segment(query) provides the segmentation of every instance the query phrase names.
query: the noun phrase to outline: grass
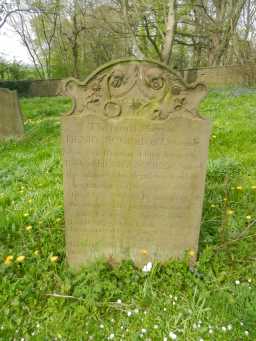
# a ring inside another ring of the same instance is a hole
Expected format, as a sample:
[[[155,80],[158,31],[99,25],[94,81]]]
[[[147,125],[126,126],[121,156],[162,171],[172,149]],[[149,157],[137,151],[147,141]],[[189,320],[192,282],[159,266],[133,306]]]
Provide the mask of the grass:
[[[100,262],[84,268],[78,273],[73,273],[65,263],[62,171],[60,141],[60,114],[70,108],[70,100],[62,98],[26,99],[21,100],[25,121],[26,134],[23,140],[0,143],[0,260],[0,293],[0,340],[156,340],[175,339],[174,333],[178,340],[256,340],[256,227],[256,92],[243,89],[212,90],[201,106],[200,112],[213,120],[214,126],[210,146],[210,153],[201,233],[199,258],[195,268],[190,270],[185,260],[170,262],[163,265],[155,264],[151,272],[144,273],[129,261],[125,261],[118,268],[113,268],[108,264]]]

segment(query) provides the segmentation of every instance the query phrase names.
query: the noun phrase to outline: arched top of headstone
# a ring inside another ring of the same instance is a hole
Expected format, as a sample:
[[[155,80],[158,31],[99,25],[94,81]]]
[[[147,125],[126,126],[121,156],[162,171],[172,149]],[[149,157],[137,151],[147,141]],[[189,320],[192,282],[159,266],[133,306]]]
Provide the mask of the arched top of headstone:
[[[107,119],[133,118],[160,121],[170,119],[174,117],[201,118],[197,112],[197,108],[201,100],[205,97],[207,90],[205,84],[197,84],[187,85],[180,76],[163,64],[155,61],[130,59],[114,61],[104,65],[91,74],[84,82],[71,78],[66,81],[64,87],[65,94],[73,98],[73,109],[66,115],[71,115],[92,114],[99,115]]]

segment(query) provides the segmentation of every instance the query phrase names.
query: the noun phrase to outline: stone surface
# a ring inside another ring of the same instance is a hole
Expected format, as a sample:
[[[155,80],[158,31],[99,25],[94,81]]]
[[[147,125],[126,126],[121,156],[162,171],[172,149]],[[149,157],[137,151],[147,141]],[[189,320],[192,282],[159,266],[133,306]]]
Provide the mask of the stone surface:
[[[0,139],[7,138],[17,137],[21,137],[24,133],[23,117],[22,116],[16,91],[11,91],[7,89],[0,88]]]
[[[206,88],[201,84],[188,87],[173,73],[163,65],[158,63],[127,60],[109,64],[98,70],[82,83],[72,79],[67,81],[66,90],[74,99],[73,110],[62,118],[62,138],[63,150],[66,247],[68,263],[76,268],[101,257],[113,262],[131,258],[139,267],[153,260],[165,261],[173,257],[181,257],[187,249],[197,252],[207,160],[210,123],[198,115],[196,109],[200,101],[206,94]]]

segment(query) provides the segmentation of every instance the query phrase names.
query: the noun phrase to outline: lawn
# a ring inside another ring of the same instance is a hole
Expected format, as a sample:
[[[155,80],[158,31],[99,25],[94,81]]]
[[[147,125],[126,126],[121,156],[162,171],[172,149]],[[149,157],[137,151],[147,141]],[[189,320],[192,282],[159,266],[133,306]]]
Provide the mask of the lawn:
[[[60,141],[60,114],[69,110],[71,105],[70,100],[63,98],[44,98],[22,99],[21,104],[25,119],[26,136],[20,141],[12,141],[0,143],[0,271],[1,275],[0,290],[0,340],[167,340],[201,341],[206,340],[256,340],[256,100],[256,90],[242,89],[211,90],[200,109],[201,114],[210,118],[214,124],[211,138],[207,179],[201,232],[199,257],[195,268],[189,269],[188,260],[154,264],[152,272],[144,273],[128,260],[115,268],[101,262],[84,268],[78,273],[72,272],[65,262],[62,169]]]

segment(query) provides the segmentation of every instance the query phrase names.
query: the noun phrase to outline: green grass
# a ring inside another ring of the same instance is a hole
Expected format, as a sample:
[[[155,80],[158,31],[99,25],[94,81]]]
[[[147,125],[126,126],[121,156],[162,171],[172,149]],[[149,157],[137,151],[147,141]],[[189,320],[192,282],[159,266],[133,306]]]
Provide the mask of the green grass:
[[[109,339],[120,340],[164,340],[172,332],[177,335],[177,340],[256,340],[256,229],[254,223],[256,219],[256,153],[256,92],[243,89],[230,90],[212,90],[201,106],[201,113],[213,120],[214,124],[210,147],[210,154],[200,242],[199,258],[195,268],[190,270],[186,261],[169,262],[163,265],[155,264],[151,273],[144,273],[127,260],[116,268],[101,262],[84,268],[78,273],[73,273],[65,263],[62,171],[60,141],[60,114],[70,108],[70,101],[62,98],[35,99],[23,99],[21,104],[25,119],[26,134],[23,140],[0,143],[0,274],[1,278],[0,285],[0,340],[105,340]],[[8,266],[5,261],[8,254],[14,257]],[[21,255],[26,257],[23,262],[17,263],[16,258]],[[57,263],[51,261],[51,256],[59,256]]]

